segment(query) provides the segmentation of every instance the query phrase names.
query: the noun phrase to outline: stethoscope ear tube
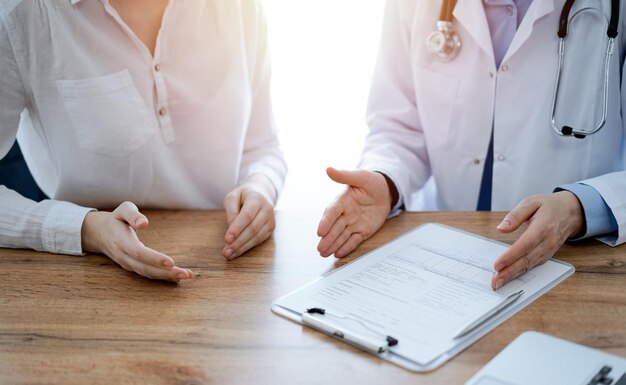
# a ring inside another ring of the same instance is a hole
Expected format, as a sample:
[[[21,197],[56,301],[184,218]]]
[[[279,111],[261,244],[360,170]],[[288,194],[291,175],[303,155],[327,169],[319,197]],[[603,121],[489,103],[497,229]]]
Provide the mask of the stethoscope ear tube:
[[[564,39],[567,35],[569,16],[575,0],[567,0],[562,10],[559,22],[558,37]]]
[[[607,32],[608,38],[613,38],[617,37],[618,33],[619,22],[620,6],[620,0],[611,0],[611,17],[609,22],[609,26]],[[566,38],[568,31],[568,27],[569,15],[574,4],[576,0],[567,0],[562,10],[559,22],[559,26],[558,33],[559,38]]]
[[[618,34],[619,19],[620,9],[620,0],[612,0],[612,6],[611,17],[607,34],[609,38],[616,38]]]

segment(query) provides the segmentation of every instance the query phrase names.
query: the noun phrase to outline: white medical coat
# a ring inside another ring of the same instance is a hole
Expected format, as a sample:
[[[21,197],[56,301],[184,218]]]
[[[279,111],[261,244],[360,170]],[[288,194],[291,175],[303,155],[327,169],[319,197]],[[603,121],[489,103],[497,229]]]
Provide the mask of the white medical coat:
[[[490,33],[482,2],[475,0],[459,0],[454,10],[454,26],[463,44],[457,59],[445,62],[427,50],[426,38],[435,28],[442,1],[422,0],[388,0],[379,58],[374,77],[368,111],[370,131],[359,167],[384,172],[394,181],[406,206],[413,209],[475,210],[492,127],[494,131],[494,150],[492,210],[510,210],[525,197],[540,193],[549,193],[563,183],[582,182],[595,188],[610,207],[619,224],[619,237],[604,240],[614,245],[626,241],[626,216],[625,127],[622,115],[626,108],[626,85],[622,76],[626,44],[625,11],[622,3],[620,28],[610,69],[608,121],[600,132],[583,140],[557,135],[550,126],[551,108],[558,64],[558,21],[565,0],[537,0],[533,2],[519,28],[499,68],[495,64]],[[603,101],[602,93],[603,67],[608,38],[606,33],[611,10],[610,1],[585,0],[576,2],[571,14],[563,77],[557,112],[559,126],[567,125],[588,130],[600,120]]]

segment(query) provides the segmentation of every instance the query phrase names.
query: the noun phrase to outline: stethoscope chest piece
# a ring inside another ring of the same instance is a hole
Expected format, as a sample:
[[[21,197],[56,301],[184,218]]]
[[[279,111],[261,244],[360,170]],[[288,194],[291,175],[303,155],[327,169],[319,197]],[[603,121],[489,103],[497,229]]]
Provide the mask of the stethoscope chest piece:
[[[429,34],[426,42],[427,48],[431,53],[435,54],[444,61],[450,61],[456,58],[461,48],[461,40],[458,34],[454,30],[451,22],[441,20],[437,22],[437,29]]]

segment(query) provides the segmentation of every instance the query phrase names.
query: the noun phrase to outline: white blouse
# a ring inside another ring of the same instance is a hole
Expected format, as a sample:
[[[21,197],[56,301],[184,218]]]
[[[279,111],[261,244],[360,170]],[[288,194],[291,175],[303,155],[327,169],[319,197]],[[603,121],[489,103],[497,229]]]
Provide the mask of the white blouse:
[[[89,207],[112,208],[129,199],[141,208],[204,209],[221,209],[224,196],[254,174],[266,175],[280,192],[286,173],[286,166],[277,139],[270,98],[270,69],[264,13],[256,0],[171,0],[165,12],[154,56],[124,22],[107,0],[68,0],[0,1],[0,158],[6,154],[17,136],[25,158],[37,183],[52,200],[35,203],[0,185],[0,247],[30,248],[57,253],[82,254],[80,231]]]

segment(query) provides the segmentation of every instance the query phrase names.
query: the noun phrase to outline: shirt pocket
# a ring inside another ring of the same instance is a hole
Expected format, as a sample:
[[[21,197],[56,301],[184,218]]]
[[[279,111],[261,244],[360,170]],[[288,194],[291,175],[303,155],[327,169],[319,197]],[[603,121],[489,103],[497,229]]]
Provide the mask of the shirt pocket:
[[[72,124],[81,148],[102,154],[122,157],[130,154],[144,145],[156,132],[152,119],[147,108],[134,84],[129,71],[124,70],[107,76],[77,80],[57,80],[57,87]]]
[[[448,138],[453,114],[460,83],[459,79],[445,74],[421,67],[417,67],[415,71],[414,80],[415,84],[416,102],[422,127],[427,141],[432,145],[441,145],[445,143]]]

